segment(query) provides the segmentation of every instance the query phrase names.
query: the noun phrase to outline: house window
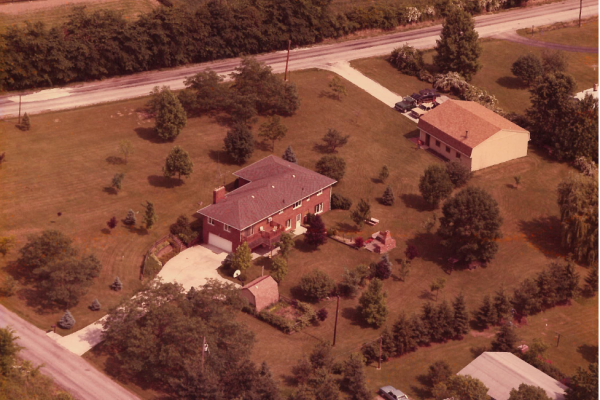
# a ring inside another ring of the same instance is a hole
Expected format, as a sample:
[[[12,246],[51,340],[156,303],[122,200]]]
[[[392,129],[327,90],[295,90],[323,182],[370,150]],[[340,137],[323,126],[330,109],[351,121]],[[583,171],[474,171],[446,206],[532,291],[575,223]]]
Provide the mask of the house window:
[[[318,196],[322,195],[323,191],[324,190],[320,190],[317,192],[317,196]]]
[[[230,232],[230,226],[229,226],[225,224],[223,226],[224,231],[229,232]]]
[[[319,203],[321,204],[317,204],[315,208],[315,214],[318,214],[323,212],[323,203]]]
[[[285,223],[286,230],[287,229],[291,228],[291,219],[288,219]]]
[[[250,233],[251,235],[254,234],[254,227],[253,225],[250,229]]]
[[[458,152],[456,152],[456,158],[459,159],[461,158],[461,154]]]
[[[446,146],[446,152],[450,153],[450,147],[448,146]]]
[[[302,200],[297,201],[295,204],[294,202],[293,209],[297,209],[297,208],[301,207],[302,203]]]
[[[440,147],[441,144],[439,140],[435,140],[437,141],[435,143],[437,147]]]
[[[209,225],[215,226],[214,225],[214,219],[209,217],[208,217],[207,221]]]

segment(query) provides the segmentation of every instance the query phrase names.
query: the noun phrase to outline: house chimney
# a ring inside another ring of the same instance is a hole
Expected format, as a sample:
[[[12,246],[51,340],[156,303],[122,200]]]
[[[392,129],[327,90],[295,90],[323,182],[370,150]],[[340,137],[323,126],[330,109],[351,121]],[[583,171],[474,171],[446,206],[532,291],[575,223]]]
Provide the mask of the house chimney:
[[[226,187],[222,186],[215,189],[214,188],[213,195],[213,204],[216,204],[224,198],[226,193],[225,188]]]
[[[466,130],[465,137],[466,138],[468,138],[468,130]]]
[[[593,91],[598,91],[598,84],[597,83],[593,85]]]

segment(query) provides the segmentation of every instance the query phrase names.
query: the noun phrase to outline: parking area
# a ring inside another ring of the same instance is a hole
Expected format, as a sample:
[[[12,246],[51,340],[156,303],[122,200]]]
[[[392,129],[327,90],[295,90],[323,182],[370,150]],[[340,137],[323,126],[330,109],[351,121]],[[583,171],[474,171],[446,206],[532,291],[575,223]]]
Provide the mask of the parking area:
[[[434,89],[427,88],[422,90],[418,93],[414,93],[409,96],[405,96],[402,100],[396,103],[394,107],[397,111],[401,112],[404,116],[417,123],[420,117],[439,105],[448,100],[448,97],[441,95]]]

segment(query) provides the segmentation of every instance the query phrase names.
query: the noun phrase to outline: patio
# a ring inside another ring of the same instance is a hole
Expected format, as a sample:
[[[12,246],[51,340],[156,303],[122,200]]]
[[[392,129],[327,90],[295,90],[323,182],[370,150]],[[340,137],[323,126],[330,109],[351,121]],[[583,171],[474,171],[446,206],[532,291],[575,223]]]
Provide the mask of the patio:
[[[252,252],[252,260],[256,259],[260,257],[272,257],[278,254],[279,250],[279,247],[274,247],[271,249],[267,246],[262,245],[255,248]],[[303,225],[293,230],[287,231],[293,234],[294,237],[304,234],[308,230]],[[281,230],[277,236],[277,240],[272,241],[273,244],[278,241],[281,235],[282,231]]]

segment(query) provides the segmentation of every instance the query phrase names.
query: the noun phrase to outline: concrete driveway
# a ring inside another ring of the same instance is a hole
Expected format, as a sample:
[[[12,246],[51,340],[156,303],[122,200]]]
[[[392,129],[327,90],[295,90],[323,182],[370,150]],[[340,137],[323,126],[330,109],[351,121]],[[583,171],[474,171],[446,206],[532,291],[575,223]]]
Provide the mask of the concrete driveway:
[[[212,278],[227,283],[233,283],[218,274],[217,269],[226,257],[228,253],[213,246],[209,245],[203,244],[185,250],[168,261],[163,267],[158,275],[162,278],[164,282],[179,282],[187,291],[193,286],[197,288],[205,284],[207,279]]]

